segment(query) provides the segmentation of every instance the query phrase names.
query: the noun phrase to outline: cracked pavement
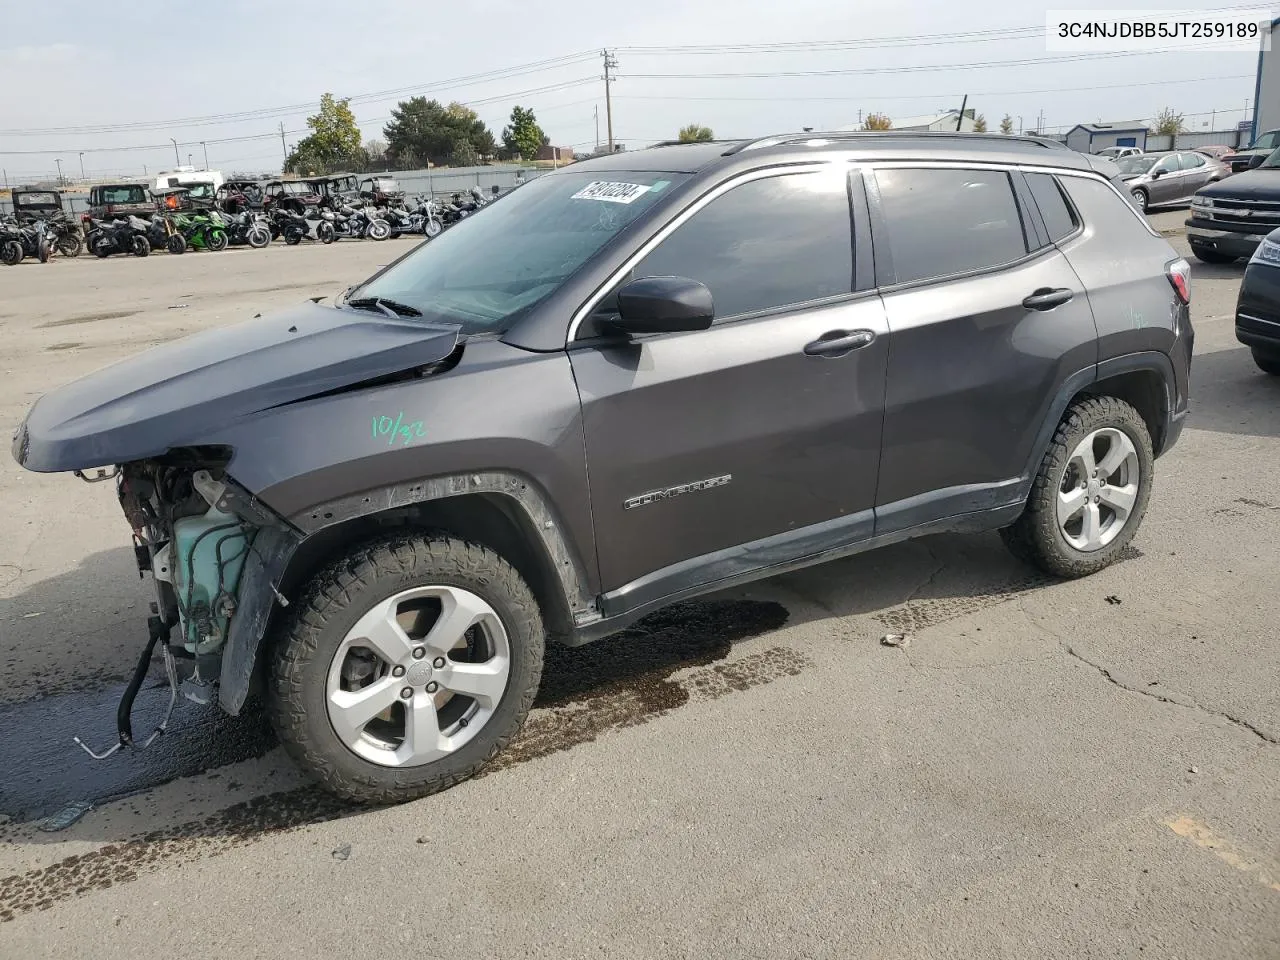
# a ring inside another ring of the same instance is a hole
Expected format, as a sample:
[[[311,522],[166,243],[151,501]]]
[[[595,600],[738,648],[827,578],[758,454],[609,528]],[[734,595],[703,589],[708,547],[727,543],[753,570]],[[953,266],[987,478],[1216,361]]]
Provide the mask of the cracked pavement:
[[[1128,558],[1086,581],[1055,583],[1014,562],[994,536],[930,538],[768,580],[646,624],[616,641],[555,656],[525,736],[493,773],[421,802],[387,810],[347,810],[316,796],[269,741],[230,724],[181,713],[160,745],[181,757],[172,769],[92,767],[68,738],[110,739],[111,697],[143,642],[148,593],[132,568],[126,529],[108,486],[27,474],[0,458],[0,684],[0,719],[6,731],[0,792],[0,956],[116,958],[383,956],[625,957],[1160,958],[1280,958],[1280,387],[1257,372],[1231,332],[1240,267],[1194,266],[1193,414],[1179,446],[1159,462],[1150,510]],[[14,423],[36,393],[158,340],[334,290],[404,250],[389,243],[22,266],[6,272],[0,417]],[[45,834],[33,822],[53,800],[98,802],[70,829]],[[1180,210],[1153,217],[1185,255]],[[909,649],[880,646],[888,632],[912,635]],[[75,315],[75,326],[41,327]]]

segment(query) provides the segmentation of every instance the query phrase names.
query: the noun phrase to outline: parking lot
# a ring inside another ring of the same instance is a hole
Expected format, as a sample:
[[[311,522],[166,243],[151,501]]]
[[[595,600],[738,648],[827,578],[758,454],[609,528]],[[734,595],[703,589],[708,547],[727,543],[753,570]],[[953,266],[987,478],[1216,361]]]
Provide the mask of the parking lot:
[[[1195,343],[1191,419],[1178,446],[1158,463],[1150,509],[1127,560],[1083,581],[1055,583],[1012,560],[995,535],[927,538],[766,581],[655,615],[627,633],[578,650],[550,650],[543,690],[523,735],[484,776],[425,800],[390,809],[351,810],[305,783],[273,744],[258,712],[234,720],[184,702],[155,751],[93,763],[70,738],[111,743],[117,694],[145,639],[150,586],[140,581],[112,485],[23,472],[6,454],[0,466],[0,957],[96,956],[165,957],[520,956],[1246,958],[1280,957],[1280,409],[1280,378],[1262,376],[1233,334],[1233,310],[1242,267],[1193,264]],[[410,240],[139,258],[28,261],[0,272],[0,422],[14,426],[42,392],[146,347],[313,297],[333,294],[410,248]],[[158,687],[144,691],[134,729],[148,729],[165,698]],[[1179,210],[1151,216],[1188,260]],[[882,646],[886,633],[909,633],[909,647]]]

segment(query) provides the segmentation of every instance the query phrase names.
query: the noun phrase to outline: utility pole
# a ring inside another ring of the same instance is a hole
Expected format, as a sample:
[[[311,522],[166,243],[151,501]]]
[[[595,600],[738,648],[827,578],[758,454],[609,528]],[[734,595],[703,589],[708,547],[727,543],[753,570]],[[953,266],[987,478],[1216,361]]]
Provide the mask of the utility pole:
[[[595,124],[595,148],[598,153],[600,143],[599,128],[598,103],[593,109],[593,113]]]
[[[172,144],[173,144],[175,152],[175,166],[181,166],[181,164],[177,142],[175,138],[170,138]]]
[[[606,103],[608,148],[610,154],[614,153],[614,145],[611,100],[611,69],[616,69],[618,65],[617,60],[604,48],[602,55],[604,62],[604,75]]]
[[[1023,117],[1019,115],[1018,120],[1018,135],[1021,136],[1023,132]]]
[[[209,169],[209,164],[207,150],[207,146],[206,142],[202,141],[200,143],[203,149],[204,153],[204,169],[207,170]]]
[[[57,166],[58,174],[58,182],[60,186],[63,181],[63,177],[60,159],[54,159]]]
[[[863,122],[863,111],[860,107],[858,113],[858,118],[857,122],[860,129]]]
[[[962,130],[962,125],[965,115],[965,111],[967,104],[967,93],[963,98],[956,126],[956,131],[959,132]]]
[[[1038,114],[1037,119],[1037,127],[1036,131],[1037,135],[1043,135],[1043,110],[1041,109]]]
[[[83,151],[79,153],[80,164],[82,177],[82,181],[87,179],[85,172],[84,163],[84,153]]]

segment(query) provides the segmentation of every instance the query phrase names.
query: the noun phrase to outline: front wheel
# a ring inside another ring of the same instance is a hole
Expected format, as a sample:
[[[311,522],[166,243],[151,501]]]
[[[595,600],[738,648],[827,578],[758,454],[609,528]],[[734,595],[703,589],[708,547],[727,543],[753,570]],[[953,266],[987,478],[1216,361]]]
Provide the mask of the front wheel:
[[[1042,461],[1023,514],[1012,526],[1001,531],[1005,544],[1016,555],[1055,576],[1073,578],[1089,575],[1111,564],[1137,533],[1149,500],[1154,464],[1151,440],[1146,423],[1132,406],[1114,397],[1094,397],[1076,401],[1067,410]]]
[[[37,256],[40,263],[47,263],[52,255],[52,248],[47,240],[40,239],[37,250]]]
[[[390,803],[408,800],[444,789],[472,776],[510,741],[522,725],[539,687],[545,640],[537,603],[514,567],[488,548],[456,539],[402,536],[373,543],[341,559],[311,582],[275,648],[268,705],[277,735],[296,763],[333,793],[358,802]]]
[[[169,236],[166,241],[166,248],[171,255],[180,255],[185,253],[187,249],[187,243],[184,237],[180,234],[175,233]]]
[[[1252,356],[1256,366],[1265,373],[1275,376],[1280,376],[1280,353],[1274,354],[1262,352],[1255,348],[1252,351]]]
[[[391,226],[385,220],[375,219],[370,222],[366,230],[366,236],[376,241],[383,241],[387,239],[391,236]]]
[[[1149,196],[1145,189],[1138,188],[1131,191],[1131,196],[1135,204],[1142,213],[1147,213],[1149,206]]]
[[[264,227],[255,227],[246,233],[246,239],[249,245],[255,249],[261,249],[267,247],[271,242],[272,238],[268,229]]]
[[[144,236],[136,233],[131,240],[131,252],[137,257],[145,257],[149,256],[151,249],[149,240]]]
[[[6,265],[12,266],[19,264],[24,257],[23,245],[18,241],[6,241],[0,251],[0,257]]]
[[[286,228],[284,232],[284,239],[286,244],[295,246],[300,244],[303,237],[303,232],[297,228]]]
[[[229,240],[225,231],[219,230],[213,230],[209,232],[208,241],[208,249],[213,252],[221,252],[228,246]]]
[[[327,245],[333,243],[336,238],[336,232],[334,226],[327,221],[323,221],[317,225],[316,230],[317,237],[323,244]]]
[[[82,251],[82,243],[79,237],[75,235],[67,235],[59,239],[56,244],[56,248],[59,255],[68,258],[75,258],[79,256]]]
[[[435,238],[442,232],[443,226],[439,220],[433,218],[426,221],[424,228],[425,235],[429,238]]]

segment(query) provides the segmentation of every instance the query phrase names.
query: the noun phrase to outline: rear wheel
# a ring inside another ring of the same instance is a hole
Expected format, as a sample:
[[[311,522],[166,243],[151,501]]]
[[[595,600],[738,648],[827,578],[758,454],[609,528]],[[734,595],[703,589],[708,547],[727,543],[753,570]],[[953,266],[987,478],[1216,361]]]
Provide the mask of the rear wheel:
[[[91,248],[95,255],[101,258],[107,258],[115,251],[114,242],[103,235],[100,234],[92,241]]]
[[[82,251],[83,246],[79,237],[75,235],[67,235],[58,240],[56,246],[57,251],[61,256],[69,258],[75,258],[79,256]]]
[[[5,264],[11,266],[20,263],[24,256],[24,252],[20,242],[11,240],[4,243],[2,250],[0,250],[0,256]]]
[[[1209,248],[1193,244],[1191,247],[1192,252],[1196,258],[1205,263],[1210,264],[1226,264],[1233,263],[1237,258],[1236,256],[1216,251]]]
[[[276,647],[270,687],[270,712],[278,737],[296,762],[331,791],[351,800],[383,803],[407,800],[443,789],[470,777],[499,752],[519,730],[537,692],[543,661],[544,635],[536,600],[514,568],[490,549],[455,539],[401,536],[356,550],[313,580]]]
[[[303,237],[303,232],[298,228],[294,228],[290,227],[285,229],[284,234],[285,243],[289,245],[299,245]]]
[[[185,238],[180,234],[171,234],[166,241],[166,248],[170,254],[176,255],[180,255],[186,252],[187,248],[187,244]]]
[[[1138,209],[1145,213],[1149,210],[1149,195],[1145,189],[1137,188],[1131,191],[1131,196]]]
[[[1055,576],[1074,578],[1091,574],[1111,564],[1134,537],[1148,505],[1154,464],[1151,440],[1145,422],[1132,406],[1114,397],[1095,397],[1073,402],[1059,425],[1035,479],[1024,513],[1013,525],[1000,532],[1012,553]]]
[[[1256,366],[1265,373],[1275,376],[1280,376],[1280,354],[1267,353],[1254,348],[1252,351],[1252,356]]]
[[[136,233],[131,240],[131,251],[135,257],[145,257],[149,256],[151,249],[149,240],[144,236]]]

